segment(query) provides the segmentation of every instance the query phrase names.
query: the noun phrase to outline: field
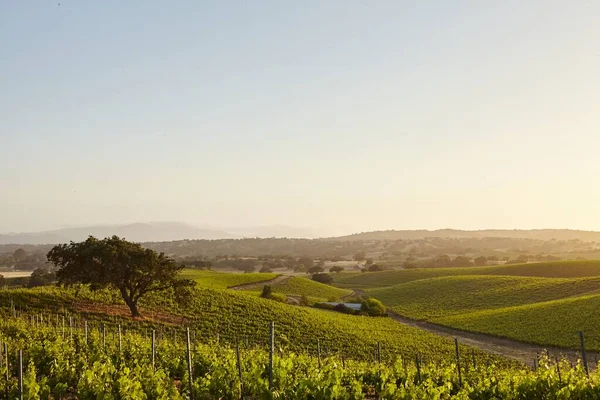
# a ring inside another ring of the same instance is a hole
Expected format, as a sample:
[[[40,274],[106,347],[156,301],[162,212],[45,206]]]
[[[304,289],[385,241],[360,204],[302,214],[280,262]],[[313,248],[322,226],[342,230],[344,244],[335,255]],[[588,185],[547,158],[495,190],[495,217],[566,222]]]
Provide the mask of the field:
[[[214,271],[190,269],[186,269],[182,271],[182,276],[195,281],[198,286],[208,288],[226,288],[246,284],[269,280],[274,278],[278,275],[274,273],[227,273]]]
[[[399,314],[416,319],[429,319],[483,310],[530,304],[586,294],[600,290],[600,278],[578,278],[574,279],[558,278],[542,278],[511,276],[451,276],[418,280],[385,288],[367,290],[366,293],[381,300],[393,310]]]
[[[580,345],[578,332],[583,331],[585,335],[586,347],[592,350],[600,351],[600,316],[598,312],[600,308],[600,295],[583,296],[519,306],[487,310],[433,319],[433,322],[464,330],[487,333],[502,337],[506,337],[522,341],[544,345],[578,349]]]
[[[595,260],[591,261],[566,261],[539,263],[505,265],[486,267],[446,268],[431,268],[411,269],[365,273],[342,273],[334,276],[334,284],[340,287],[367,288],[392,286],[413,281],[423,279],[447,276],[484,275],[527,276],[534,277],[567,278],[595,277],[600,275],[600,261]]]
[[[280,282],[271,285],[273,292],[278,293],[295,296],[305,296],[315,300],[323,301],[332,300],[337,300],[344,296],[351,294],[352,290],[342,289],[314,281],[308,278],[292,276]]]

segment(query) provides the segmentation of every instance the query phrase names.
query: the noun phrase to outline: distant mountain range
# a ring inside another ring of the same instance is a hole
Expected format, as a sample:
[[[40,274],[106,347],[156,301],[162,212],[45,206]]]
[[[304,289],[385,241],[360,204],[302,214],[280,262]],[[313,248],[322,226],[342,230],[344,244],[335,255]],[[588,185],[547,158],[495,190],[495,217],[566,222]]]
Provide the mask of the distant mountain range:
[[[393,230],[366,232],[333,238],[337,240],[360,240],[364,241],[375,240],[412,240],[428,238],[487,238],[491,237],[498,238],[529,239],[534,239],[547,241],[555,239],[558,240],[579,240],[589,242],[593,242],[600,241],[600,232],[564,229],[501,230],[490,229],[486,230],[470,230],[441,229],[437,230]]]
[[[249,228],[234,228],[225,230],[200,228],[188,224],[177,222],[152,222],[148,223],[136,223],[124,225],[101,225],[66,228],[42,232],[0,234],[0,245],[7,244],[29,244],[33,245],[65,243],[71,241],[83,241],[90,235],[100,238],[115,235],[137,242],[161,242],[188,239],[227,239],[249,237],[277,237],[300,238],[311,238],[316,236],[311,230],[278,225]]]
[[[42,232],[0,234],[0,245],[9,244],[53,244],[84,240],[90,235],[100,238],[115,235],[137,242],[163,242],[187,239],[233,239],[258,237],[263,238],[277,237],[298,238],[313,238],[325,235],[318,235],[316,230],[283,226],[268,226],[248,228],[233,228],[224,230],[201,228],[178,222],[152,222],[150,223],[136,223],[124,225],[101,225],[66,228]],[[414,240],[428,238],[484,238],[488,237],[521,239],[556,240],[570,240],[577,239],[588,242],[600,242],[600,232],[562,229],[516,230],[467,230],[442,229],[438,230],[395,230],[366,232],[337,237],[331,237],[323,240],[367,241],[378,240]]]

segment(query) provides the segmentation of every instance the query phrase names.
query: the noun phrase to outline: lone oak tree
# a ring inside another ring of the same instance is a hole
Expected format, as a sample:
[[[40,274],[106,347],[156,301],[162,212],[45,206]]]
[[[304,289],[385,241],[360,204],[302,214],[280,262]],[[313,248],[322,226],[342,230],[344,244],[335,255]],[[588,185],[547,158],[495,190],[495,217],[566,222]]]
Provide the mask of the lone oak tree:
[[[154,250],[144,248],[140,245],[115,236],[99,240],[91,235],[87,240],[80,242],[72,242],[55,246],[48,252],[47,259],[59,268],[56,274],[59,284],[66,286],[77,284],[89,284],[92,290],[112,287],[119,290],[133,317],[139,317],[138,303],[141,297],[151,292],[161,291],[172,288],[176,295],[184,294],[187,289],[195,285],[194,281],[178,278],[178,274],[184,267],[162,253],[158,254]]]

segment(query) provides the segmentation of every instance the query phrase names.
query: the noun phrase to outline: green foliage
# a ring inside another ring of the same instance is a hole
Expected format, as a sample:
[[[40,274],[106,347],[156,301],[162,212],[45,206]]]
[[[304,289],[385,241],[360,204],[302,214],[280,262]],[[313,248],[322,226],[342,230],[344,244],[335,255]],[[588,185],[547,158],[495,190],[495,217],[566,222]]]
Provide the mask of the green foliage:
[[[47,257],[49,261],[59,268],[56,274],[61,285],[90,284],[90,288],[97,289],[111,287],[119,290],[124,301],[130,309],[132,316],[140,316],[138,309],[138,303],[141,298],[149,293],[161,291],[172,288],[183,291],[194,285],[193,281],[179,278],[178,274],[184,267],[162,253],[158,254],[153,250],[145,249],[139,244],[127,241],[116,236],[99,240],[91,236],[85,241],[77,243],[62,244],[55,246],[48,252]]]
[[[600,374],[593,371],[588,379],[581,364],[573,366],[566,360],[557,365],[542,356],[537,371],[495,363],[471,365],[467,352],[462,352],[461,382],[458,378],[457,365],[449,359],[422,363],[417,367],[409,358],[390,356],[381,364],[345,359],[322,349],[321,360],[305,352],[276,351],[273,360],[273,388],[268,385],[268,352],[263,348],[240,346],[240,380],[235,348],[192,340],[193,393],[189,393],[186,346],[182,340],[173,340],[165,335],[158,335],[154,371],[151,365],[151,343],[148,335],[132,330],[124,333],[120,350],[115,340],[108,340],[104,346],[102,336],[96,327],[91,328],[87,343],[80,330],[64,338],[52,327],[31,328],[23,321],[2,319],[0,323],[0,341],[8,343],[10,349],[23,348],[27,368],[24,378],[25,398],[62,398],[101,399],[152,399],[165,398],[178,400],[191,397],[198,399],[312,399],[316,400],[377,398],[386,399],[565,399],[591,399],[600,397]],[[0,379],[0,393],[9,393],[10,398],[16,398],[16,379]],[[15,353],[10,351],[9,364],[16,365]],[[391,352],[385,345],[381,348],[385,355]],[[26,337],[27,341],[15,341],[20,336]],[[283,338],[276,336],[276,347]],[[13,378],[16,372],[13,367],[9,373]],[[7,332],[18,333],[9,336]]]
[[[339,273],[343,271],[344,269],[344,267],[338,265],[331,267],[329,270],[329,272],[334,273]]]
[[[269,298],[272,300],[282,303],[286,303],[287,301],[287,297],[285,294],[279,293],[272,293]]]
[[[34,287],[50,285],[55,280],[55,275],[48,272],[47,269],[41,268],[36,268],[32,273],[28,281],[27,286],[29,289]]]

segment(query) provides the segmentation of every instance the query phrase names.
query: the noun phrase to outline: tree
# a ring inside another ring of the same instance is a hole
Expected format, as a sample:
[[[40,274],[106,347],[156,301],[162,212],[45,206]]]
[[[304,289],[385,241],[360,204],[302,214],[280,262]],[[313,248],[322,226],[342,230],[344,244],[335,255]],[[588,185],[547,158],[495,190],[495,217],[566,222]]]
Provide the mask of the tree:
[[[32,273],[27,284],[27,287],[30,288],[42,286],[46,286],[51,284],[55,277],[54,274],[49,273],[47,269],[43,268],[36,268]]]
[[[314,280],[314,281],[326,284],[330,284],[333,282],[333,278],[330,275],[323,273],[312,274],[312,280]]]
[[[47,259],[59,269],[56,274],[60,285],[69,286],[77,284],[89,284],[92,290],[104,288],[116,288],[129,308],[133,317],[139,317],[138,303],[141,298],[149,293],[173,289],[177,299],[181,301],[189,293],[188,289],[195,285],[194,281],[179,278],[179,273],[185,267],[162,253],[158,254],[154,250],[144,248],[139,244],[114,236],[100,240],[90,236],[87,240],[80,242],[72,242],[55,246],[48,252]]]
[[[308,269],[308,273],[313,274],[324,272],[324,268],[322,266],[316,265],[318,266],[314,266]]]
[[[472,266],[471,260],[468,258],[464,256],[458,256],[452,260],[452,265],[458,267]]]
[[[264,285],[262,290],[261,297],[266,298],[270,298],[272,294],[272,289],[270,285]]]
[[[488,259],[484,256],[480,256],[474,259],[475,266],[485,266],[487,263]]]
[[[383,271],[384,269],[383,267],[376,264],[372,264],[367,268],[365,269],[369,272],[376,272]]]
[[[267,265],[263,265],[259,271],[259,273],[271,273],[273,272],[272,269],[270,269]]]
[[[329,272],[333,272],[338,273],[342,272],[344,269],[344,267],[340,266],[334,266],[329,269]]]
[[[357,252],[354,256],[354,261],[364,261],[366,259],[366,255],[365,252],[361,251],[359,252]]]
[[[25,259],[27,256],[27,254],[25,250],[21,248],[19,248],[14,251],[12,256],[15,261],[17,262],[25,260]]]
[[[371,258],[367,258],[365,264],[367,266],[369,266],[373,264],[373,259]]]
[[[0,287],[4,287],[6,284],[6,283],[5,279],[3,275],[0,275]]]
[[[302,257],[298,259],[298,265],[302,265],[306,267],[307,269],[312,267],[314,263],[312,258],[306,257]]]

